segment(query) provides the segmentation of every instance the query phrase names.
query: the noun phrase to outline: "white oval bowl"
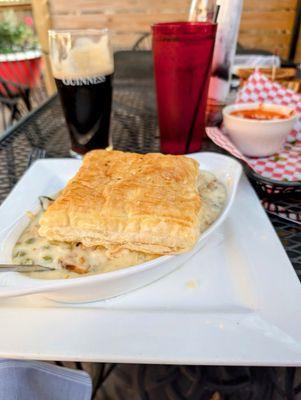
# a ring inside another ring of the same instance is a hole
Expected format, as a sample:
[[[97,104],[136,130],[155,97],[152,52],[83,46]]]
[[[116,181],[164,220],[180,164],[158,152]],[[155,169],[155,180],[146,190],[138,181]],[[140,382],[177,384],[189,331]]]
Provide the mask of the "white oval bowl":
[[[262,108],[266,110],[276,111],[288,115],[294,110],[290,107],[272,104],[252,103],[244,103],[242,104],[236,104],[228,106],[223,109],[223,117],[224,125],[229,136],[233,142],[244,155],[252,157],[262,157],[271,155],[277,153],[281,148],[287,137],[292,130],[298,115],[294,114],[286,119],[266,120],[253,120],[231,115],[231,112],[241,110]]]
[[[180,266],[201,249],[210,236],[224,221],[233,203],[242,170],[241,165],[235,160],[227,156],[213,153],[197,153],[189,156],[200,162],[201,169],[211,172],[224,184],[227,190],[227,200],[223,211],[219,217],[206,231],[202,233],[196,245],[191,251],[178,255],[160,257],[142,264],[111,272],[63,280],[43,280],[31,278],[19,273],[9,272],[0,274],[0,284],[5,290],[0,291],[0,297],[20,296],[28,294],[41,293],[46,297],[55,301],[75,303],[102,300],[120,295],[144,286],[158,279],[171,272]],[[29,222],[24,210],[21,217],[4,233],[0,248],[0,263],[11,263],[12,250],[18,238]],[[32,211],[38,211],[35,206]]]

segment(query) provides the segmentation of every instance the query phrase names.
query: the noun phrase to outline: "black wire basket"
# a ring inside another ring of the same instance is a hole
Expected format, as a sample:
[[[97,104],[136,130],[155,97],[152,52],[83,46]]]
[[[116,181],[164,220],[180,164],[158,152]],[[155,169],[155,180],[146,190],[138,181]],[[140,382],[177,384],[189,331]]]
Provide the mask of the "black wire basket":
[[[264,177],[259,174],[255,172],[249,167],[245,165],[245,170],[247,175],[252,182],[256,190],[263,194],[268,195],[278,195],[295,193],[300,192],[301,194],[301,181],[279,181]]]

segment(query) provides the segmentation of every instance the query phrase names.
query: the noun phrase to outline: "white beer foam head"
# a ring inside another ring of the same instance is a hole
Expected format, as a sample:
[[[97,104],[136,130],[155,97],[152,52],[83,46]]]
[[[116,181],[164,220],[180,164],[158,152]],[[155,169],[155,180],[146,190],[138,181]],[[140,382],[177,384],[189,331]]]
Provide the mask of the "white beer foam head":
[[[61,51],[57,47],[52,51],[51,58],[52,71],[55,78],[60,79],[77,79],[93,77],[112,74],[114,71],[114,65],[112,52],[110,46],[108,33],[100,37],[100,38],[97,42],[87,37],[79,37],[72,41],[64,38],[64,43],[61,43]],[[66,58],[64,52],[68,54]]]

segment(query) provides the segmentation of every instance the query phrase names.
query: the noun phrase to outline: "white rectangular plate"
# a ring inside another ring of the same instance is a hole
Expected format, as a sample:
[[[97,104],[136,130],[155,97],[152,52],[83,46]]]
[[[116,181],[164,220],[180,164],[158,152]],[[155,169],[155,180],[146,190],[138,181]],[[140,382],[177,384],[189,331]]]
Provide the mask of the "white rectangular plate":
[[[69,360],[147,363],[235,365],[301,365],[301,287],[291,264],[276,234],[249,183],[243,178],[239,186],[235,202],[226,221],[211,237],[202,249],[175,272],[148,286],[110,300],[80,305],[64,305],[51,302],[37,295],[0,300],[0,357],[52,360]],[[60,181],[47,177],[44,170],[36,179],[36,193],[27,194],[20,184],[13,193],[14,207],[6,201],[0,211],[0,235],[13,222],[20,211],[31,207],[33,196],[40,194],[41,188],[54,193],[70,176],[67,162],[65,168],[60,167]]]

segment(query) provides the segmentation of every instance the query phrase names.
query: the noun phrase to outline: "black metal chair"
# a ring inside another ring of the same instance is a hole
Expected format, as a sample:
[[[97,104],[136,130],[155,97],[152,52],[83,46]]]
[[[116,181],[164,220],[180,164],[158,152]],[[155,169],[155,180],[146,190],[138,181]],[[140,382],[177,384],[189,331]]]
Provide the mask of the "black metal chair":
[[[148,31],[147,33],[144,33],[136,42],[133,46],[132,50],[151,50],[152,46],[151,39],[151,35]]]
[[[11,125],[47,99],[47,94],[44,83],[44,80],[40,69],[33,71],[32,68],[32,64],[30,59],[21,59],[17,56],[11,55],[1,55],[0,66],[0,112],[1,116],[0,123],[3,127],[0,131],[6,129]],[[28,82],[28,84],[24,78],[24,68]]]

